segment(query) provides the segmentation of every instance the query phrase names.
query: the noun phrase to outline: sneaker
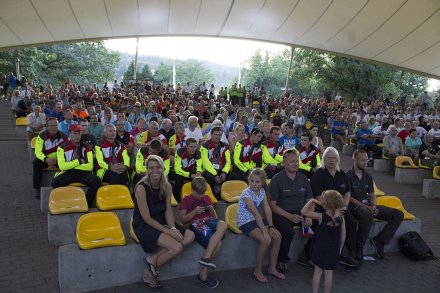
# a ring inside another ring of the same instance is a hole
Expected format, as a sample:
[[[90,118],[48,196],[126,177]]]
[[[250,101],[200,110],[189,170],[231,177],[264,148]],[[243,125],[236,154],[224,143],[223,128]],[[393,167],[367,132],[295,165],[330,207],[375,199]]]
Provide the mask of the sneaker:
[[[384,245],[379,241],[378,241],[376,237],[374,237],[370,239],[371,244],[374,246],[376,253],[377,257],[380,259],[384,259]]]
[[[359,262],[354,259],[353,257],[349,256],[342,256],[341,254],[339,261],[339,263],[347,267],[358,267],[360,266]]]
[[[199,275],[197,277],[198,282],[207,288],[212,289],[216,288],[219,284],[219,280],[217,279],[211,278],[209,277],[208,276],[206,280],[202,281]]]
[[[199,264],[200,264],[206,267],[214,270],[216,269],[216,265],[214,264],[210,258],[203,258],[203,257],[199,260]]]
[[[34,198],[39,200],[41,197],[40,193],[41,195],[41,190],[39,189],[34,189]]]
[[[281,272],[282,273],[287,273],[288,271],[288,264],[283,262],[278,262],[277,265],[277,270]]]

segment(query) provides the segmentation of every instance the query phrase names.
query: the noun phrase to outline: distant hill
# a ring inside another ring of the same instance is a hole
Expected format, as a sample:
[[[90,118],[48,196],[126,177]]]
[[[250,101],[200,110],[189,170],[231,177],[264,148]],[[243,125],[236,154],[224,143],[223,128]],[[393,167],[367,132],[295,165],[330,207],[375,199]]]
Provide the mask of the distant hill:
[[[217,88],[223,86],[230,86],[232,80],[238,78],[238,67],[230,66],[223,65],[211,62],[207,60],[199,60],[211,71],[215,77],[216,81],[215,85]],[[138,72],[147,63],[153,72],[154,72],[159,64],[162,62],[172,62],[172,59],[156,56],[142,55],[138,57]],[[134,54],[125,53],[121,53],[121,60],[118,67],[116,71],[116,78],[119,82],[121,80],[124,73],[127,69],[131,61],[134,60]]]

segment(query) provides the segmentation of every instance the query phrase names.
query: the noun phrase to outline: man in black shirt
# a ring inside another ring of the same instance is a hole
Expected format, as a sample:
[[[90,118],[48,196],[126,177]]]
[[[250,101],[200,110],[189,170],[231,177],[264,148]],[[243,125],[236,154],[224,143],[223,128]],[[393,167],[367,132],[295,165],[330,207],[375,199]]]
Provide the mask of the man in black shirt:
[[[376,206],[376,197],[374,193],[374,186],[372,176],[366,170],[368,159],[366,151],[358,149],[353,154],[354,166],[347,174],[351,195],[349,209],[358,222],[358,229],[355,242],[350,245],[356,246],[356,257],[359,261],[363,261],[363,249],[369,234],[374,218],[388,222],[381,232],[370,240],[375,249],[378,258],[384,259],[384,246],[391,240],[402,221],[404,216],[402,212],[396,209],[384,206]]]
[[[440,165],[440,147],[432,143],[433,141],[433,135],[429,132],[425,134],[424,140],[419,149],[419,157],[423,166],[428,166],[433,169],[436,166]]]
[[[299,159],[297,150],[291,149],[284,152],[283,157],[283,164],[286,169],[278,173],[272,178],[269,186],[270,190],[270,204],[273,214],[273,225],[280,231],[282,238],[278,258],[278,268],[282,271],[287,272],[287,264],[290,259],[288,255],[293,237],[294,233],[292,227],[295,225],[300,226],[303,221],[306,227],[309,227],[313,224],[310,218],[303,219],[301,215],[301,210],[308,200],[312,199],[312,192],[309,181],[305,175],[298,171]]]

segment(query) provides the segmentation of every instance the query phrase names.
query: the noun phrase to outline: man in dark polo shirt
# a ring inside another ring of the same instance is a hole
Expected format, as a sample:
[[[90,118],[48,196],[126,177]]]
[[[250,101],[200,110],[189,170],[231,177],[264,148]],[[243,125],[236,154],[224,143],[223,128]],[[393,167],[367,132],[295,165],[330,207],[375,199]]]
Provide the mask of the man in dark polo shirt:
[[[370,229],[373,223],[373,217],[387,222],[387,224],[379,234],[370,240],[375,249],[378,258],[384,259],[384,246],[391,240],[403,219],[403,213],[399,210],[383,206],[376,206],[376,198],[374,192],[374,188],[372,176],[366,171],[368,156],[365,150],[358,149],[353,154],[354,166],[347,174],[351,194],[350,203],[348,208],[351,212],[358,222],[358,228],[355,240],[357,242],[350,244],[356,246],[356,257],[358,261],[363,261],[363,248],[369,235]]]
[[[314,174],[311,179],[311,185],[313,194],[316,199],[320,200],[321,195],[324,191],[331,190],[336,190],[343,195],[345,207],[348,207],[350,200],[350,192],[348,179],[344,171],[339,168],[339,164],[340,160],[338,151],[332,147],[327,147],[323,154],[320,168]],[[348,208],[345,212],[346,240],[341,254],[340,261],[347,269],[359,267],[360,263],[354,258],[355,252],[355,247],[348,245],[355,243],[356,231],[356,221]],[[306,252],[306,258],[308,258],[308,252],[312,245],[308,244]]]
[[[285,169],[277,174],[272,178],[269,186],[270,192],[270,205],[273,215],[273,225],[280,231],[282,238],[278,258],[278,268],[282,271],[287,272],[287,264],[290,259],[288,255],[293,235],[293,226],[296,225],[300,226],[303,220],[301,210],[308,200],[312,199],[312,192],[310,184],[306,176],[298,171],[299,159],[297,150],[291,149],[284,152],[283,157],[283,164]],[[305,227],[311,227],[312,221],[309,217],[304,220]]]

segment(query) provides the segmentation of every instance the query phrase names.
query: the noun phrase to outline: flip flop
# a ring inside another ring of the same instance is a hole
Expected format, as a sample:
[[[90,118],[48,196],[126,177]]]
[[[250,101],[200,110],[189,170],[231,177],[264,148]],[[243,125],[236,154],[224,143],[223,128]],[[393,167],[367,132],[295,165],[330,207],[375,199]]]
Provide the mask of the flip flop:
[[[147,260],[147,257],[143,258],[143,260],[145,264],[152,274],[153,275],[156,277],[160,276],[159,275],[159,273],[155,265],[151,263]]]
[[[265,274],[257,275],[254,273],[252,273],[253,278],[257,281],[264,284],[268,283],[268,279],[263,275]]]
[[[285,280],[286,277],[285,276],[283,273],[276,271],[276,273],[273,273],[268,270],[267,273],[269,275],[281,280]]]

